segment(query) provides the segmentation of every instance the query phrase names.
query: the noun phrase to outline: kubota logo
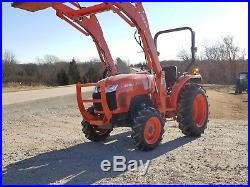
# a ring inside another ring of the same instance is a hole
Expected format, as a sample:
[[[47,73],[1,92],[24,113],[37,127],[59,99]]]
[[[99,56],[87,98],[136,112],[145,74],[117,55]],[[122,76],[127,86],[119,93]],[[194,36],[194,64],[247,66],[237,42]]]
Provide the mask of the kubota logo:
[[[145,175],[147,172],[149,167],[150,161],[151,160],[147,160],[144,164],[143,161],[144,160],[131,160],[127,161],[126,157],[122,156],[113,156],[113,162],[108,160],[104,160],[102,161],[100,166],[102,171],[103,171],[107,172],[112,170],[113,171],[117,172],[132,171],[138,171],[140,175]]]

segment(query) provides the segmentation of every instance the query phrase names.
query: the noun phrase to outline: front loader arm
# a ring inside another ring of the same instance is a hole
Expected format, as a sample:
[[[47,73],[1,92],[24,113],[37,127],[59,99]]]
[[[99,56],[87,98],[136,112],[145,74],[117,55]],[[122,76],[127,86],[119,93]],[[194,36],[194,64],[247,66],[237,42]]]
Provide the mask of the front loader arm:
[[[42,3],[12,3],[12,7],[18,8],[33,12],[45,9],[51,7],[55,10],[56,10],[56,15],[65,21],[85,35],[87,36],[91,36],[96,46],[101,62],[101,64],[104,69],[109,71],[109,75],[113,75],[117,74],[117,70],[113,60],[109,49],[105,39],[100,25],[95,15],[93,14],[87,17],[88,16],[75,17],[71,12],[78,11],[68,6],[63,3],[59,3],[55,2],[56,3],[48,2],[44,2]],[[76,3],[72,2],[71,4],[77,9],[79,10],[83,8],[81,7],[80,7],[78,3]]]
[[[149,69],[156,74],[156,78],[160,79],[161,72],[162,70],[159,61],[157,52],[150,30],[147,18],[142,3],[115,2],[109,3],[102,3],[88,7],[80,7],[79,3],[73,2],[69,3],[75,7],[74,9],[67,5],[62,2],[61,3],[57,2],[46,2],[40,3],[12,3],[12,6],[18,8],[34,12],[40,10],[51,7],[55,9],[58,16],[86,35],[90,35],[93,39],[96,45],[101,59],[106,60],[111,68],[113,73],[115,72],[115,69],[111,55],[105,40],[100,26],[95,14],[102,12],[111,10],[118,15],[128,23],[131,27],[136,27],[141,37],[144,50]]]
[[[53,6],[57,4],[60,4],[60,2],[35,2],[37,3],[29,2],[15,2],[10,5],[13,6],[11,7],[18,8],[32,12],[34,12],[48,8]]]

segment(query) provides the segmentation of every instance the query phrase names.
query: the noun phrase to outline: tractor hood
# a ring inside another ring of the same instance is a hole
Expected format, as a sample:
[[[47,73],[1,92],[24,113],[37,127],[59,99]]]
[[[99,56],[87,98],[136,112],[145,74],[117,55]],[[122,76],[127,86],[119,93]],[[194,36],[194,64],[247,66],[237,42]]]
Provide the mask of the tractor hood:
[[[115,90],[119,89],[119,91],[125,90],[127,91],[132,90],[137,87],[141,87],[145,89],[149,89],[153,83],[153,75],[149,74],[118,74],[120,75],[111,76],[105,79],[100,80],[97,84],[97,88],[100,83],[105,82],[106,88],[106,92],[117,91]]]

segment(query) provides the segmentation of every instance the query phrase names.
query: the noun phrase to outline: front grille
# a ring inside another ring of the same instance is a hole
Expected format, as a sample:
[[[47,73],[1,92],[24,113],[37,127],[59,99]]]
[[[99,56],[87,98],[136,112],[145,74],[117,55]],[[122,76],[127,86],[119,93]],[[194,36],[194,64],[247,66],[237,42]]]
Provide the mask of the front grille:
[[[115,92],[106,93],[106,98],[109,109],[110,111],[111,109],[111,111],[116,109],[117,108],[116,97],[116,92],[114,91]],[[103,109],[101,103],[94,103],[93,105],[95,110],[98,111],[103,111]],[[101,99],[101,95],[99,91],[98,93],[93,93],[92,97],[94,98],[92,99]]]
[[[94,109],[98,111],[102,111],[102,108],[101,103],[93,103]],[[101,98],[101,94],[99,92],[97,93],[93,93],[92,97],[94,98],[92,99],[100,99]]]

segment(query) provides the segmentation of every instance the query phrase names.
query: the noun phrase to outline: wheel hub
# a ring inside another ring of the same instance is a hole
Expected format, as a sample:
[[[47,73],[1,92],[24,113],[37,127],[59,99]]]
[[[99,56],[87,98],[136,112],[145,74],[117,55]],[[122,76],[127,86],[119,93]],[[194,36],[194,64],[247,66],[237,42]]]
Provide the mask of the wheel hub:
[[[193,103],[192,112],[192,118],[197,127],[201,127],[205,124],[207,117],[207,104],[205,96],[201,94],[198,94],[194,99]]]
[[[153,144],[157,142],[160,136],[161,130],[161,123],[159,119],[155,117],[152,117],[148,119],[144,128],[144,137],[145,141],[149,144]]]

